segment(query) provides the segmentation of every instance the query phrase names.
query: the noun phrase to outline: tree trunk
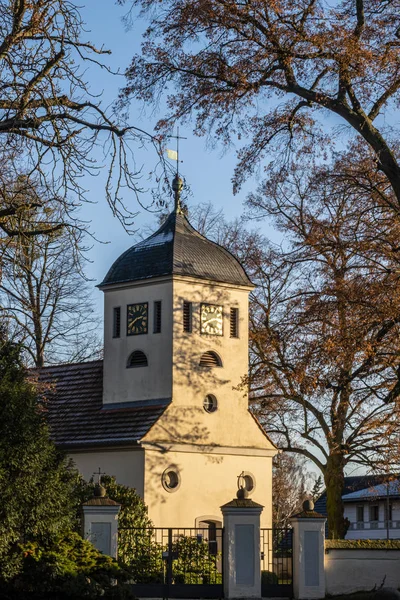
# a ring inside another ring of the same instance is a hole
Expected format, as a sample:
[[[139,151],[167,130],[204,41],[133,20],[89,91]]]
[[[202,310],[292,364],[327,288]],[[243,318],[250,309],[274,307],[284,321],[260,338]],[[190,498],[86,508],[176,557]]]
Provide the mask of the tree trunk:
[[[327,501],[328,535],[330,539],[343,539],[345,535],[346,531],[344,519],[344,511],[342,499],[344,484],[344,458],[342,454],[333,454],[328,457],[324,474],[326,489]]]

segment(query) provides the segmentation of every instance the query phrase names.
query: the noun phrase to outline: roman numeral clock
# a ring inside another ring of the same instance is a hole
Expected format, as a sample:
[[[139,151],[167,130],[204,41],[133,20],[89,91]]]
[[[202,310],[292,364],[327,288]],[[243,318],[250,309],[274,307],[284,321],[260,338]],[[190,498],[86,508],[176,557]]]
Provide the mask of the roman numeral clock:
[[[129,304],[127,307],[127,336],[134,335],[147,334],[148,330],[148,302],[144,303]]]
[[[201,303],[201,334],[217,335],[222,336],[223,334],[223,306]]]

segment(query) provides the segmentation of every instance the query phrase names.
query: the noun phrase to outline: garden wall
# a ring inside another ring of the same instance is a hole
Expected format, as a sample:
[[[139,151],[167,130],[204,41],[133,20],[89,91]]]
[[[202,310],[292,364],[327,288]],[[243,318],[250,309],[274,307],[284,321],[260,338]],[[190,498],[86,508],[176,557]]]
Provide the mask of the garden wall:
[[[388,548],[332,547],[334,541],[326,541],[325,550],[325,565],[326,593],[331,595],[346,594],[358,591],[370,590],[374,588],[385,587],[400,588],[400,548]]]

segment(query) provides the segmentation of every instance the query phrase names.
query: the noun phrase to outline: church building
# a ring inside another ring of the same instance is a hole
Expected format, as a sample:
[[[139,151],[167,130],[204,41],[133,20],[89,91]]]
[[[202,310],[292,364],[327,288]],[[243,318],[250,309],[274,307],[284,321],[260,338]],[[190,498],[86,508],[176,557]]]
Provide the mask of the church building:
[[[272,459],[277,450],[248,408],[248,392],[241,380],[248,374],[248,298],[253,286],[242,266],[228,251],[199,234],[190,224],[182,210],[180,201],[181,179],[174,177],[175,208],[157,232],[129,249],[114,262],[99,287],[104,293],[104,360],[47,367],[42,370],[40,378],[46,385],[51,433],[56,444],[67,452],[85,478],[90,479],[97,470],[115,476],[118,482],[135,488],[147,504],[150,516],[156,527],[194,527],[221,522],[220,507],[236,495],[238,478],[253,499],[265,507],[260,519],[262,527],[272,527]]]

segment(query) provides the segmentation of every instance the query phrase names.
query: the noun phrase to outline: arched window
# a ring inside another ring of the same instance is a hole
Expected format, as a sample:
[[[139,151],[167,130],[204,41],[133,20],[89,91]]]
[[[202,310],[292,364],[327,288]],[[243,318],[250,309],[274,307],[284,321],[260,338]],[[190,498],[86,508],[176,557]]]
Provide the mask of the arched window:
[[[129,368],[142,367],[146,367],[148,366],[148,362],[147,357],[145,353],[139,350],[135,350],[137,351],[133,351],[128,360],[127,367]]]
[[[222,363],[221,359],[217,353],[213,351],[206,351],[201,357],[200,362],[200,366],[205,367],[222,367]]]

